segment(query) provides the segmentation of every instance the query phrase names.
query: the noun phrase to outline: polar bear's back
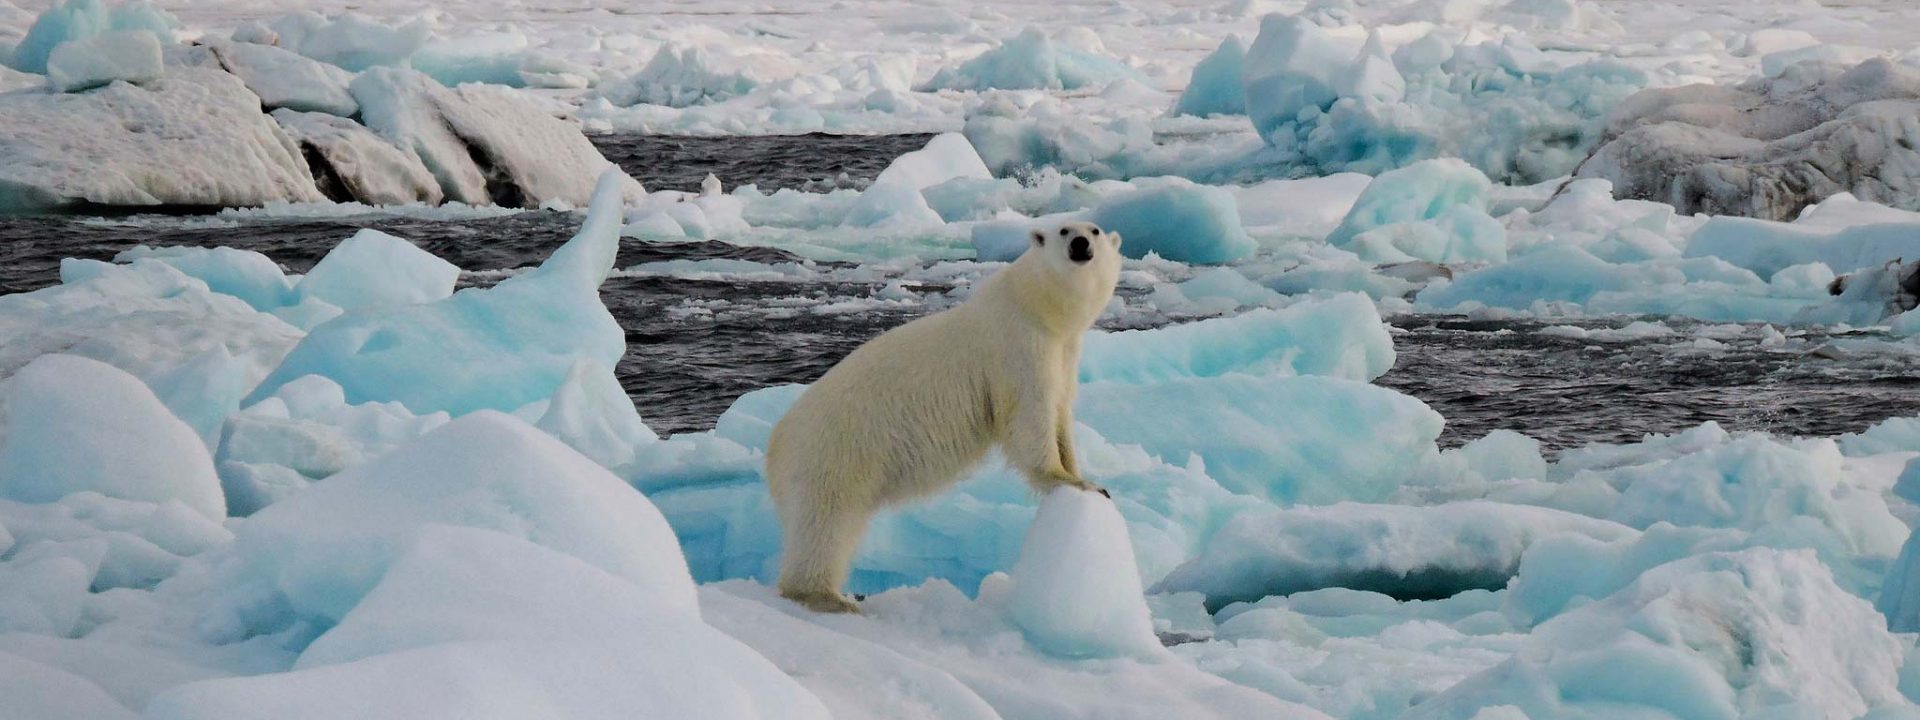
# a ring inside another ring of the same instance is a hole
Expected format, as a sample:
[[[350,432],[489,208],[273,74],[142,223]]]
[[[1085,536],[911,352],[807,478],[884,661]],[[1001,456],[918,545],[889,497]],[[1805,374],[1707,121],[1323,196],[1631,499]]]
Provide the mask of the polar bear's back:
[[[775,426],[768,449],[768,483],[775,494],[799,483],[830,479],[838,492],[872,492],[865,500],[877,503],[897,502],[937,491],[984,458],[997,434],[991,368],[997,362],[998,346],[978,333],[992,329],[976,320],[974,310],[963,305],[892,329],[856,349],[807,390]]]

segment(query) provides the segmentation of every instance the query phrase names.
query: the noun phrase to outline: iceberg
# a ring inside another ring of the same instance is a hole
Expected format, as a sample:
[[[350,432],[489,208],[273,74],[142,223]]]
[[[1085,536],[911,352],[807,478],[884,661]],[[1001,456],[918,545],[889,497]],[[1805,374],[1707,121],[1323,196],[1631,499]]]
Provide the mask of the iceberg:
[[[1066,657],[1097,657],[1128,656],[1154,658],[1164,653],[1154,631],[1127,536],[1126,523],[1109,499],[1098,494],[1063,487],[1043,496],[1010,579],[1012,587],[1006,600],[1010,620],[1022,629],[1031,643],[1051,654]]]
[[[438,181],[412,150],[397,146],[366,127],[350,119],[320,112],[302,112],[283,108],[272,111],[271,116],[301,148],[322,192],[330,199],[341,202],[350,201],[373,205],[398,205],[411,203],[440,204],[445,197]]]

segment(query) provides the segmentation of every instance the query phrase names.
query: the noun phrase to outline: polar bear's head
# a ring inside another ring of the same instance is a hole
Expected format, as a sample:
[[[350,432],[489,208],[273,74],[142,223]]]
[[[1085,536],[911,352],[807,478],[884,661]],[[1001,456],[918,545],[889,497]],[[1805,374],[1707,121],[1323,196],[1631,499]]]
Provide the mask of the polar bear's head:
[[[1027,304],[1041,304],[1063,313],[1069,325],[1079,325],[1081,329],[1096,318],[1111,299],[1121,269],[1122,259],[1119,251],[1122,239],[1119,233],[1107,232],[1090,222],[1070,222],[1051,230],[1037,229],[1030,234],[1030,247],[1014,265],[1025,268],[1016,274],[1025,288],[1021,293]]]
[[[1057,272],[1072,273],[1117,273],[1120,262],[1119,250],[1122,239],[1119,233],[1105,232],[1095,224],[1087,222],[1071,222],[1062,225],[1054,232],[1037,229],[1031,232],[1029,254],[1038,254],[1049,268]]]

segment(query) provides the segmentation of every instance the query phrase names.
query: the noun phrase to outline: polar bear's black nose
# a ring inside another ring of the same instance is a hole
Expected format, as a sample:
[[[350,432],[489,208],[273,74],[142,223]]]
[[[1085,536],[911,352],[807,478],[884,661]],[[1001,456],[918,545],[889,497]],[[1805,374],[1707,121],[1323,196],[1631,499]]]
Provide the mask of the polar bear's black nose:
[[[1071,242],[1069,248],[1069,258],[1075,262],[1082,263],[1090,261],[1093,257],[1089,240],[1084,236],[1075,236]]]

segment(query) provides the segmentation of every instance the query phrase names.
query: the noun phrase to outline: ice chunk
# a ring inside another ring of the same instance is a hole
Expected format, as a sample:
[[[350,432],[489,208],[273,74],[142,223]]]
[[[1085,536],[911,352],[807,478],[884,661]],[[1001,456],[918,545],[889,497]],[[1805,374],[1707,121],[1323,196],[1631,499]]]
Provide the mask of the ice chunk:
[[[1402,262],[1413,259],[1435,262],[1481,261],[1498,263],[1506,259],[1506,230],[1486,214],[1493,183],[1482,173],[1459,159],[1438,159],[1424,161],[1379,175],[1361,194],[1338,228],[1328,236],[1329,244],[1354,250],[1364,258],[1379,262]]]
[[[353,75],[336,66],[319,62],[279,47],[241,42],[210,40],[203,43],[218,59],[221,66],[241,79],[260,99],[263,106],[269,109],[285,108],[296,111],[325,113],[343,118],[357,115],[360,108],[347,89]]]
[[[1243,41],[1236,35],[1230,35],[1219,47],[1196,65],[1187,86],[1174,106],[1174,113],[1199,116],[1246,114],[1246,100],[1241,78],[1247,49]]]
[[[48,59],[47,74],[50,86],[57,92],[77,92],[119,81],[137,83],[155,80],[163,74],[160,41],[149,31],[118,31],[81,39],[71,40],[55,47]]]
[[[179,22],[170,14],[145,0],[124,3],[110,7],[101,0],[64,0],[53,5],[37,18],[14,50],[9,64],[21,71],[43,74],[49,73],[49,59],[58,46],[69,41],[83,40],[115,31],[146,31],[166,42],[171,42]]]
[[[1433,444],[1444,424],[1440,415],[1416,399],[1364,383],[1316,376],[1268,377],[1229,374],[1216,377],[1165,381],[1147,385],[1098,382],[1081,385],[1076,418],[1115,443],[1137,444],[1165,462],[1182,462],[1196,455],[1204,461],[1207,473],[1227,489],[1281,503],[1321,503],[1345,500],[1382,501],[1438,453]]]
[[[1262,18],[1260,32],[1247,52],[1243,82],[1248,115],[1263,138],[1308,110],[1326,110],[1339,96],[1336,87],[1337,79],[1354,57],[1352,46],[1343,46],[1318,26],[1303,17],[1274,14]]]
[[[495,412],[479,412],[456,420],[395,451],[340,474],[258,512],[237,530],[231,612],[265,618],[252,602],[285,603],[293,616],[274,618],[273,622],[315,621],[326,627],[342,620],[376,584],[417,529],[435,523],[497,530],[566,553],[646,589],[656,600],[655,608],[696,613],[693,584],[670,527],[647,499],[594,462],[522,421]]]
[[[5,385],[7,431],[0,452],[0,494],[18,501],[48,503],[77,492],[94,491],[117,498],[152,501],[178,500],[211,518],[225,518],[226,508],[210,458],[198,434],[166,409],[142,381],[105,363],[69,355],[46,355],[20,369]]]
[[[284,385],[272,396],[229,417],[215,458],[232,515],[246,516],[317,481],[357,465],[406,443],[447,421],[445,412],[417,416],[396,403],[347,404],[342,388],[326,378],[310,375]]]
[[[1255,244],[1242,227],[1234,195],[1220,188],[1194,184],[1186,180],[1167,178],[1156,185],[1106,198],[1091,212],[1090,219],[1105,230],[1121,234],[1123,241],[1120,250],[1125,256],[1137,258],[1153,253],[1170,260],[1193,263],[1225,263],[1245,257],[1254,251]]]
[[[1463,446],[1459,451],[1471,470],[1486,480],[1529,479],[1544,479],[1547,475],[1547,464],[1541,453],[1541,444],[1535,439],[1511,430],[1496,430]]]
[[[1022,628],[1031,643],[1049,653],[1067,657],[1156,656],[1164,653],[1154,632],[1124,521],[1108,497],[1071,488],[1058,488],[1042,498],[1019,558],[1011,573],[1013,586],[1006,605],[1012,622]]]
[[[626,106],[641,104],[682,107],[723,100],[749,93],[766,79],[751,71],[750,65],[726,54],[715,53],[699,46],[669,44],[661,46],[641,72],[620,81],[605,83],[598,89],[599,94],[615,105]]]
[[[1137,71],[1118,60],[1088,49],[1067,47],[1036,27],[1028,27],[1017,36],[1007,40],[997,47],[956,67],[945,68],[938,72],[927,85],[930,90],[1042,89],[1069,90],[1103,86],[1119,79],[1130,79],[1144,83],[1147,79]]]
[[[180,67],[143,86],[118,84],[85,94],[0,94],[0,198],[0,210],[48,209],[74,205],[165,205],[211,207],[254,206],[273,201],[317,201],[322,199],[297,146],[260,109],[259,99],[232,75],[217,69]]]
[[[966,137],[959,133],[944,133],[934,137],[921,149],[904,154],[894,160],[874,179],[873,184],[900,184],[918,191],[958,178],[991,180],[992,176]]]
[[[537,207],[553,199],[584,205],[591,195],[592,178],[611,165],[574,125],[550,115],[512,89],[469,83],[451,91],[420,72],[378,67],[360,74],[349,87],[368,126],[400,147],[412,150],[438,179],[446,199],[474,204],[490,203],[514,207]],[[621,190],[628,199],[637,200],[645,194],[639,183],[621,175]]]
[[[611,368],[589,359],[576,364],[548,401],[536,425],[607,468],[620,468],[632,462],[637,447],[657,442],[659,438],[644,423]]]
[[[943,225],[945,220],[927,204],[925,197],[919,190],[901,182],[875,183],[863,191],[849,209],[842,224],[848,227],[870,228],[875,227],[910,228]]]
[[[0,652],[0,698],[4,696],[9,720],[135,720],[138,716],[93,683],[72,674],[5,652]]]
[[[1206,595],[1208,607],[1326,588],[1346,588],[1382,593],[1401,599],[1438,599],[1473,589],[1496,590],[1505,587],[1521,566],[1523,555],[1533,543],[1560,534],[1573,534],[1603,542],[1632,538],[1639,533],[1623,525],[1559,510],[1480,501],[1467,501],[1427,507],[1351,503],[1242,512],[1230,520],[1198,553],[1155,586],[1154,592],[1196,591]]]
[[[1235,373],[1259,376],[1322,375],[1366,382],[1384,374],[1396,362],[1393,345],[1374,305],[1364,295],[1348,293],[1321,300],[1302,302],[1283,309],[1260,309],[1225,318],[1212,319],[1149,330],[1087,333],[1083,341],[1080,375],[1082,382],[1108,381],[1141,384],[1195,377],[1212,377]]]
[[[183,246],[151,247],[142,245],[122,252],[114,257],[115,263],[132,263],[144,259],[157,260],[205,283],[210,290],[239,298],[257,310],[266,311],[291,302],[292,284],[276,263],[264,255],[254,252],[225,247],[204,248]]]
[[[288,382],[309,374],[323,375],[342,385],[349,402],[398,401],[417,414],[444,410],[456,415],[483,408],[511,411],[550,396],[576,362],[586,357],[612,368],[624,353],[626,335],[598,298],[598,287],[611,269],[618,246],[622,217],[621,191],[630,180],[615,168],[604,174],[582,230],[536,270],[521,273],[490,288],[467,290],[437,302],[345,315],[315,327],[251,395],[249,403],[264,399]],[[452,377],[445,372],[447,357],[458,357],[466,371]]]
[[[179,416],[196,424],[226,415],[238,406],[238,399],[214,388],[250,387],[260,381],[299,338],[298,330],[232,296],[210,291],[206,284],[156,259],[142,258],[129,265],[73,260],[62,263],[64,284],[33,292],[0,297],[0,356],[0,368],[17,368],[46,353],[64,352],[104,361],[144,379]],[[217,279],[230,271],[268,270],[249,261],[230,266],[220,257],[232,254],[191,250],[184,256],[169,259],[185,264],[189,257],[208,255],[215,259],[200,270]]]
[[[1862,225],[1833,229],[1734,217],[1714,217],[1704,224],[1689,238],[1685,251],[1686,257],[1715,257],[1763,276],[1771,276],[1797,264],[1822,263],[1834,274],[1881,266],[1890,261],[1904,258],[1920,260],[1920,223],[1887,223]]]
[[[300,112],[283,108],[273,111],[272,117],[301,147],[322,191],[332,199],[375,205],[393,205],[411,203],[439,204],[444,198],[439,182],[412,150],[399,147],[350,119],[317,112]]]
[[[1697,556],[1655,568],[1618,593],[1538,626],[1513,657],[1408,710],[1405,719],[1471,718],[1483,708],[1511,704],[1532,717],[1614,717],[1628,712],[1708,719],[1764,715],[1839,719],[1856,717],[1879,705],[1906,703],[1895,687],[1903,649],[1866,602],[1837,587],[1827,569],[1806,552],[1755,549]]]
[[[329,251],[300,281],[295,289],[300,296],[322,300],[346,310],[426,304],[450,297],[460,273],[459,268],[403,239],[372,229],[363,229]]]
[[[1334,78],[1339,96],[1385,103],[1399,102],[1406,92],[1406,83],[1387,52],[1378,30],[1370,32],[1364,45],[1346,70]]]
[[[351,11],[330,19],[309,10],[276,18],[266,26],[275,34],[278,46],[317,60],[335,65],[350,71],[361,71],[372,67],[401,65],[429,39],[431,32],[424,19],[418,18],[396,27]]]

